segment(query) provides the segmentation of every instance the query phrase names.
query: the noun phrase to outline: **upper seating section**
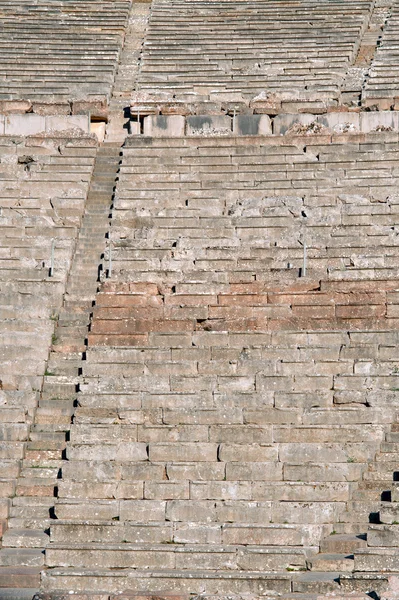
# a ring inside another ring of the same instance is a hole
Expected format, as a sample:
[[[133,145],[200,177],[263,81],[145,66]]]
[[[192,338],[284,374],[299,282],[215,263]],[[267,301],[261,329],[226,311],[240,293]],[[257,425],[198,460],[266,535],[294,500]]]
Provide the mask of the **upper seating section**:
[[[100,95],[109,97],[123,39],[126,22],[131,2],[127,0],[110,1],[84,0],[75,1],[47,0],[37,0],[33,2],[22,0],[16,3],[9,0],[1,0],[0,5],[1,20],[0,37],[0,100],[22,99],[27,100],[41,100],[54,103],[78,99],[89,99]]]
[[[247,98],[263,92],[288,98],[323,99],[331,103],[336,102],[345,73],[356,57],[361,37],[367,26],[373,3],[367,0],[348,3],[342,0],[301,0],[297,2],[281,2],[260,0],[244,1],[167,0],[155,0],[144,47],[139,87],[143,90],[158,90],[183,93],[240,92]]]
[[[368,106],[377,105],[382,110],[389,110],[392,106],[397,111],[399,104],[399,11],[399,1],[395,0],[391,9],[391,13],[383,34],[380,46],[377,48],[375,57],[372,63],[365,86],[363,94],[363,105]]]

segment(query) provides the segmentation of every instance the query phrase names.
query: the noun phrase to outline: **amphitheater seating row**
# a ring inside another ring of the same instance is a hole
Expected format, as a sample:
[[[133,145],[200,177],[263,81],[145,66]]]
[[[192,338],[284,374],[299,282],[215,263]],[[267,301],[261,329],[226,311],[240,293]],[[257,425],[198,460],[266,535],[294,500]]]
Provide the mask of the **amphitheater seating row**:
[[[18,3],[2,0],[0,4],[2,23],[0,30],[0,100],[20,99],[29,100],[41,100],[53,103],[81,99],[91,99],[99,96],[109,98],[124,34],[124,30],[131,2],[127,0],[109,1],[85,0],[76,2],[57,0],[40,0],[34,3],[24,0]]]
[[[218,92],[241,92],[248,99],[262,92],[273,93],[285,99],[323,99],[333,104],[337,102],[342,81],[350,64],[355,60],[361,37],[367,27],[373,3],[367,0],[348,3],[341,0],[286,2],[283,8],[280,3],[261,0],[248,2],[242,0],[209,2],[202,0],[193,0],[188,3],[181,0],[155,0],[143,50],[142,64],[139,86],[140,90],[155,90],[169,92],[177,97],[182,94]]]

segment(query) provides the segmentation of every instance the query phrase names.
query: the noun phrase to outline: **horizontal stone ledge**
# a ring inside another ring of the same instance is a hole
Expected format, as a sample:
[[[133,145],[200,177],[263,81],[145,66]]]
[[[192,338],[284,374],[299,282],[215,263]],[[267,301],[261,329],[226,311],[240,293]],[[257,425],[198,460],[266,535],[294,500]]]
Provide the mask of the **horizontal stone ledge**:
[[[306,137],[318,135],[330,136],[347,134],[351,135],[358,134],[399,132],[399,111],[376,111],[374,112],[332,112],[321,115],[306,113],[279,114],[273,118],[265,114],[211,115],[188,115],[180,114],[168,115],[150,114],[144,117],[142,128],[136,119],[130,122],[130,135],[141,136],[152,138],[173,137],[192,137],[215,138],[231,136],[301,136]]]
[[[50,134],[54,132],[69,132],[73,131],[74,135],[78,134],[85,135],[90,134],[90,120],[88,115],[65,115],[57,116],[51,115],[43,116],[36,114],[30,113],[28,114],[0,114],[0,135],[11,136],[30,136],[40,134]]]

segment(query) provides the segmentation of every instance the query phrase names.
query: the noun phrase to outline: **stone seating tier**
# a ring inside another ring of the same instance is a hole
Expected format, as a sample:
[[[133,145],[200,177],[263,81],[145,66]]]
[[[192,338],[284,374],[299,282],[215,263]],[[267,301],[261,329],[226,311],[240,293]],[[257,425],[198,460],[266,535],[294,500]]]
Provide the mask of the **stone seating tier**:
[[[393,108],[397,111],[399,104],[398,81],[399,81],[398,58],[399,28],[399,3],[395,0],[393,0],[389,18],[383,32],[381,42],[378,46],[367,77],[362,96],[362,104],[365,106],[376,106],[383,110]]]
[[[97,294],[75,410],[58,489],[42,581],[45,591],[74,589],[104,595],[124,591],[198,593],[340,593],[340,576],[353,570],[354,561],[347,548],[368,549],[362,535],[380,508],[381,494],[393,494],[392,462],[381,449],[394,452],[395,431],[391,427],[398,411],[397,390],[395,297],[397,288],[396,243],[392,227],[396,206],[397,133],[383,133],[330,136],[129,138],[125,144],[114,201],[105,263],[112,266],[112,276]],[[365,591],[375,573],[364,568],[363,580],[345,580],[346,589]],[[320,543],[325,553],[314,557]]]
[[[3,75],[0,81],[0,100],[39,100],[56,103],[80,99],[109,98],[117,66],[119,54],[123,41],[131,0],[105,1],[87,0],[76,2],[69,2],[41,0],[33,4],[25,0],[17,4],[6,0],[1,0],[0,7],[2,18],[2,27],[0,33],[0,45],[1,51],[0,68]]]
[[[235,91],[248,98],[263,92],[282,96],[286,99],[327,100],[334,105],[338,102],[343,79],[349,66],[355,60],[362,36],[366,30],[373,6],[373,2],[361,1],[349,4],[340,0],[317,2],[303,0],[299,3],[285,3],[283,8],[276,2],[259,1],[255,2],[230,1],[210,2],[196,0],[189,3],[176,0],[166,2],[159,0],[153,2],[151,16],[143,50],[139,89],[170,92],[176,95],[197,92],[201,93]]]

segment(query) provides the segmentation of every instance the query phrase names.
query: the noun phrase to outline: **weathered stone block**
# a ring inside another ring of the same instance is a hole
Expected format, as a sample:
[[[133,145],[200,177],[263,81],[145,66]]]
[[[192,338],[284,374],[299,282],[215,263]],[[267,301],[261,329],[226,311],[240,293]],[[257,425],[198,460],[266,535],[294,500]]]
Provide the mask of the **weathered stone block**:
[[[233,120],[233,133],[236,135],[248,136],[265,135],[272,135],[272,127],[270,117],[266,115],[237,115]]]
[[[90,133],[90,126],[89,117],[84,115],[77,115],[73,116],[46,116],[45,119],[46,132],[57,131],[62,131],[67,130],[78,129],[86,133]]]
[[[231,134],[232,128],[232,119],[227,116],[188,116],[186,119],[186,134],[190,136],[207,136],[211,137],[214,136],[227,135]]]
[[[180,137],[184,136],[185,128],[185,117],[178,115],[171,115],[167,116],[159,115],[150,115],[144,118],[144,135],[151,137]]]
[[[9,115],[5,117],[5,135],[13,135],[24,136],[33,135],[45,131],[46,125],[45,117],[32,114],[22,114],[20,115]]]

